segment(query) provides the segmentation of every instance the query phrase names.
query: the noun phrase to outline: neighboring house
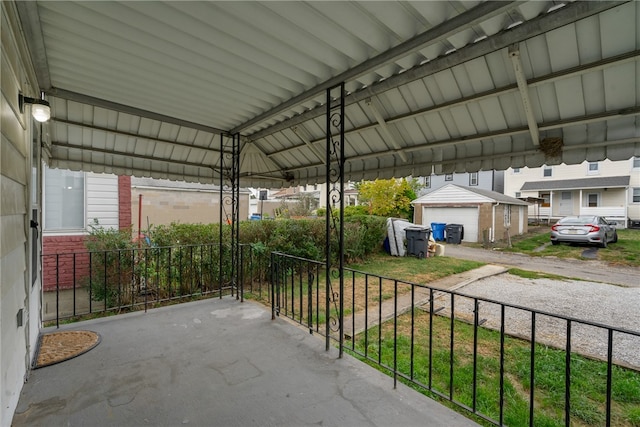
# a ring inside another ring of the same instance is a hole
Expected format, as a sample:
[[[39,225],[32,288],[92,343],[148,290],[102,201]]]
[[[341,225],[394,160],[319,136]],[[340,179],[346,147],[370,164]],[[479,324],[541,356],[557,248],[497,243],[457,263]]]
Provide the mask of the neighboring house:
[[[218,223],[220,216],[220,186],[105,174],[98,174],[46,168],[44,177],[43,278],[43,290],[68,289],[74,286],[72,268],[55,268],[56,263],[76,263],[76,269],[89,263],[85,256],[67,257],[56,259],[53,255],[86,251],[85,238],[97,220],[98,226],[108,229],[131,229],[134,233],[140,227],[143,231],[150,225],[167,225],[173,222],[192,223]],[[249,191],[240,191],[240,220],[248,219]],[[226,222],[231,216],[231,204],[230,193],[225,193],[225,198],[229,196],[229,203],[223,203],[222,217]],[[140,195],[142,195],[142,211],[141,216],[139,209]]]
[[[618,227],[629,227],[640,228],[640,156],[623,161],[614,161],[606,160],[594,162],[586,162],[576,165],[567,165],[545,166],[538,168],[511,168],[507,171],[505,181],[505,194],[519,198],[533,200],[538,199],[538,203],[531,206],[529,212],[529,218],[551,222],[568,215],[599,215],[617,223]]]
[[[327,187],[325,183],[300,186],[295,186],[273,190],[259,189],[251,189],[253,194],[250,211],[252,213],[263,214],[272,216],[276,216],[278,210],[283,203],[288,204],[295,203],[305,198],[310,199],[312,206],[311,210],[326,207]],[[343,195],[345,206],[353,206],[359,204],[358,193],[353,182],[345,182],[345,187]],[[265,200],[260,200],[259,193],[266,191],[267,196]]]
[[[430,227],[432,223],[459,224],[463,226],[463,241],[470,242],[507,240],[512,235],[527,233],[528,227],[528,208],[529,204],[521,200],[493,191],[449,184],[425,195],[413,201],[414,211],[414,223]]]
[[[418,177],[417,180],[424,186],[419,192],[418,196],[422,196],[449,184],[464,186],[503,193],[504,189],[504,171],[497,171],[491,170],[489,171],[482,171],[470,173],[460,173],[433,175]]]
[[[150,225],[168,225],[173,222],[180,223],[220,223],[220,189],[219,185],[182,182],[160,179],[131,177],[131,208],[134,230],[145,230]],[[249,203],[251,192],[240,188],[239,203],[239,220],[247,220],[249,216]],[[231,192],[223,192],[222,215],[223,221],[228,222],[232,216],[231,205]],[[140,198],[142,194],[142,212],[140,212]],[[137,222],[141,221],[140,228]]]
[[[85,238],[95,219],[105,229],[125,229],[131,226],[131,177],[108,174],[100,174],[45,168],[43,198],[44,202],[43,219],[43,291],[53,291],[57,287],[64,289],[73,288],[73,268],[55,268],[57,260],[53,255],[86,251]],[[72,261],[70,257],[63,257],[62,263],[76,262],[76,268],[89,262],[81,256]]]

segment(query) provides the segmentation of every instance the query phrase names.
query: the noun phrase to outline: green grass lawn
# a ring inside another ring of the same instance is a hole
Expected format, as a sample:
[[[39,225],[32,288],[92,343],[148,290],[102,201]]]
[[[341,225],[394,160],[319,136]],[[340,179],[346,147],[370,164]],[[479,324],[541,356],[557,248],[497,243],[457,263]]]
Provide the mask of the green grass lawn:
[[[429,313],[415,309],[413,320],[409,313],[398,318],[398,333],[395,342],[397,349],[397,371],[423,385],[431,384],[433,389],[447,396],[452,389],[454,400],[470,407],[473,403],[473,351],[474,333],[472,325],[458,321],[454,322],[455,343],[452,356],[450,345],[451,324],[449,317],[433,316],[433,335],[429,333]],[[537,344],[535,348],[535,385],[534,426],[565,426],[565,369],[566,355],[564,351]],[[571,426],[604,426],[607,368],[606,363],[571,354],[570,408]],[[506,337],[504,345],[504,424],[514,426],[529,425],[530,368],[531,344],[521,339]],[[500,414],[500,333],[479,327],[477,341],[476,405],[479,412],[498,421]],[[614,365],[612,379],[612,426],[640,426],[640,373]],[[368,331],[366,345],[364,333],[356,337],[354,355],[388,373],[394,365],[394,343],[393,322],[386,322],[380,332],[376,326]],[[424,388],[404,379],[404,382],[431,397],[436,397]],[[449,360],[454,360],[453,383],[450,381]],[[465,414],[464,410],[453,405],[453,409]],[[433,350],[430,356],[430,336]],[[379,357],[383,366],[376,365]],[[366,352],[368,360],[361,357]],[[482,425],[487,422],[477,419]],[[383,338],[378,341],[379,332]],[[429,370],[431,360],[431,375]]]
[[[415,283],[423,283],[427,284],[431,281],[454,274],[460,273],[474,269],[484,265],[484,263],[474,261],[464,260],[446,257],[436,257],[419,259],[414,257],[394,257],[384,253],[379,253],[373,255],[363,262],[348,265],[349,268],[394,279],[404,280]]]
[[[584,245],[571,245],[563,244],[554,246],[550,244],[550,232],[549,227],[536,227],[529,233],[523,236],[514,236],[512,239],[512,247],[508,248],[504,242],[498,242],[495,247],[507,252],[514,252],[523,253],[532,256],[552,256],[560,258],[568,258],[583,259],[582,254],[588,246]],[[598,259],[614,265],[628,266],[633,267],[640,267],[640,230],[624,229],[617,230],[619,238],[617,243],[610,243],[607,248],[598,250]]]

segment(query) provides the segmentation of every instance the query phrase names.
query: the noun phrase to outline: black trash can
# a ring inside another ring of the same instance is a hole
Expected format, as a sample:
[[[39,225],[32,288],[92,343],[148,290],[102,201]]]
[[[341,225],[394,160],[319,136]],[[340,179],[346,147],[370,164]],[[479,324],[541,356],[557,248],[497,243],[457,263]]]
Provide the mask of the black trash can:
[[[418,258],[424,258],[428,256],[428,243],[431,232],[431,228],[415,227],[409,227],[405,230],[407,242],[407,255],[412,255]]]
[[[464,230],[463,225],[459,224],[446,224],[446,242],[454,244],[460,244],[464,237]]]

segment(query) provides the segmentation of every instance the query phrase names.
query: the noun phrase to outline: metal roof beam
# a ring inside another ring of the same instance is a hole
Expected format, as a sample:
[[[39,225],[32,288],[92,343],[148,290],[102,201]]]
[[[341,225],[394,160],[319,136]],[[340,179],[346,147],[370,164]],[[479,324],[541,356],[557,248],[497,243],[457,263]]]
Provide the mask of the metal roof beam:
[[[79,127],[87,129],[101,131],[106,133],[118,135],[167,144],[184,147],[190,149],[203,150],[209,152],[222,153],[219,149],[194,145],[186,143],[147,136],[135,133],[122,131],[114,129],[82,123],[64,119],[54,118],[50,121],[53,123],[62,123],[71,126]],[[231,154],[231,152],[223,152],[223,154]]]
[[[30,55],[35,71],[40,88],[45,91],[49,90],[52,86],[48,63],[42,30],[38,9],[38,5],[36,1],[16,1],[15,3],[29,48]]]
[[[120,156],[134,158],[156,162],[170,163],[180,165],[201,168],[211,170],[220,175],[220,169],[207,165],[190,162],[167,159],[144,155],[112,150],[92,147],[81,146],[55,141],[51,143],[52,147],[58,147],[70,150],[74,150],[80,152],[93,152],[115,156]],[[71,161],[67,159],[56,158],[56,160],[60,162]],[[129,167],[129,169],[143,170],[141,168]],[[83,162],[87,164],[92,162]]]
[[[47,95],[58,98],[102,108],[118,112],[176,125],[194,129],[214,134],[229,134],[224,130],[184,120],[169,116],[110,101],[58,88],[52,88],[46,91]]]
[[[395,75],[348,96],[344,100],[346,106],[359,102],[410,82],[417,80],[507,47],[512,44],[526,40],[607,10],[626,2],[592,2],[576,1],[560,9],[525,22],[513,28],[495,35],[471,45],[464,47],[448,55],[439,57],[421,66],[412,68],[401,74]],[[316,108],[261,130],[246,137],[255,140],[312,119],[322,116],[325,112],[323,108]],[[252,122],[235,129],[242,129],[256,123]],[[271,116],[265,114],[263,120]]]
[[[485,139],[489,139],[497,137],[506,137],[526,133],[528,132],[528,127],[523,127],[515,128],[480,134],[466,138],[466,137],[434,142],[427,142],[404,148],[403,151],[408,152],[439,148],[463,143],[478,142]],[[598,122],[621,116],[640,115],[640,107],[612,112],[602,113],[570,119],[551,122],[540,125],[539,129],[545,131],[576,125],[581,125]],[[399,150],[392,149],[348,157],[346,161],[361,160],[388,155],[398,154]],[[564,146],[563,150],[594,147],[594,143],[590,142],[586,144]],[[291,171],[303,169],[310,167],[317,167],[322,165],[317,163],[315,164],[288,169],[285,171]],[[640,138],[630,138],[623,140],[624,143],[635,142],[640,142]],[[464,161],[468,161],[465,157],[464,159],[448,162],[449,163]],[[540,153],[537,148],[531,153]],[[434,161],[434,163],[448,163]]]
[[[271,118],[301,103],[308,101],[328,89],[346,81],[355,79],[377,67],[394,61],[428,44],[432,44],[445,39],[459,32],[461,27],[466,27],[474,25],[486,20],[512,7],[513,1],[487,1],[450,20],[446,20],[439,25],[375,57],[365,61],[358,65],[302,93],[238,126],[229,132],[237,133],[253,125]]]
[[[532,140],[534,146],[538,146],[540,142],[539,130],[533,111],[529,95],[529,90],[526,77],[524,73],[523,66],[520,55],[518,44],[515,44],[509,47],[509,56],[511,60],[519,92]]]
[[[367,105],[370,109],[381,129],[386,138],[397,151],[402,161],[407,162],[408,159],[405,153],[401,151],[402,147],[398,142],[398,140],[392,133],[387,124],[380,111],[382,107],[379,103],[376,98],[372,99],[370,98],[365,101]]]
[[[304,126],[305,125],[299,124],[301,125],[293,126],[292,130],[304,143],[311,150],[314,155],[326,165],[326,159],[313,145],[311,141],[310,135]]]
[[[640,56],[640,50],[635,50],[623,54],[590,63],[551,73],[547,75],[529,79],[527,82],[528,87],[534,87],[570,77],[596,71],[615,64],[620,65],[628,62],[637,61]],[[463,105],[470,102],[476,102],[485,99],[504,95],[518,90],[517,83],[504,86],[446,102],[441,104],[424,108],[416,111],[395,116],[387,119],[385,123],[390,124],[417,117],[430,113],[436,113],[457,106]],[[373,123],[346,130],[345,135],[364,131],[379,126],[375,123]],[[304,145],[296,145],[269,154],[266,156],[272,156],[302,148]],[[324,139],[311,140],[311,144],[321,143]]]

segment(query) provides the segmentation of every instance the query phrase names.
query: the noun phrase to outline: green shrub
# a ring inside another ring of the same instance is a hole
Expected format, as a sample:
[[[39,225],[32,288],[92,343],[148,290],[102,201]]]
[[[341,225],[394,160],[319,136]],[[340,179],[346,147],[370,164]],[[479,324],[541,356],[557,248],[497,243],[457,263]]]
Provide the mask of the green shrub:
[[[369,215],[369,210],[367,206],[361,205],[356,205],[354,206],[348,206],[344,207],[344,217],[357,216]]]
[[[130,228],[119,230],[103,228],[95,218],[94,222],[90,226],[90,234],[85,240],[85,246],[90,253],[89,258],[89,276],[83,279],[84,285],[90,288],[92,299],[96,301],[104,301],[109,308],[121,302],[129,299],[128,285],[123,292],[123,283],[128,283],[133,275],[133,266],[135,262],[130,255],[130,250],[137,246],[132,240]],[[129,301],[124,301],[125,305]]]
[[[220,248],[220,224],[177,224],[153,226],[147,232],[150,239],[138,242],[131,238],[131,229],[118,231],[105,229],[96,222],[92,227],[86,246],[92,253],[90,283],[93,300],[104,301],[107,308],[132,304],[142,295],[163,298],[190,294],[200,289],[210,289],[220,282],[220,259],[222,259],[222,281],[227,284],[231,279],[231,226],[224,224],[222,228],[222,240],[225,244]],[[255,277],[268,277],[269,255],[274,251],[317,261],[325,260],[326,228],[324,217],[319,219],[243,221],[239,225],[239,243],[250,245],[253,250],[251,272]],[[385,218],[366,215],[350,215],[344,219],[344,250],[346,263],[364,259],[367,255],[380,250],[385,234]],[[331,238],[333,261],[338,261],[337,230],[333,230]],[[332,226],[339,226],[337,219]]]

